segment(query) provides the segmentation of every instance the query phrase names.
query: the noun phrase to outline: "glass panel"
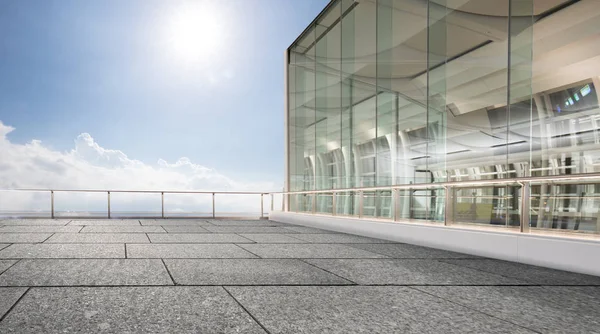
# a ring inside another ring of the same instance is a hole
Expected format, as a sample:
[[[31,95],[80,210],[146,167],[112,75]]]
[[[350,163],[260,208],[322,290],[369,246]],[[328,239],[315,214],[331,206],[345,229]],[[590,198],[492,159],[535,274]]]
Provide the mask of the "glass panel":
[[[316,212],[322,214],[332,214],[333,210],[333,194],[329,193],[319,193],[321,194],[317,194],[317,208]]]
[[[531,218],[530,225],[532,231],[540,231],[549,230],[588,233],[600,233],[600,183],[592,184],[532,184],[531,189]]]
[[[336,194],[336,207],[337,215],[342,216],[358,216],[359,211],[358,206],[359,205],[358,192],[348,191],[346,192],[340,192]]]
[[[455,193],[452,211],[453,211],[452,222],[462,224],[472,224],[489,225],[509,227],[518,227],[520,224],[520,187],[516,186],[498,186],[496,187],[486,187],[456,188]]]
[[[95,217],[102,218],[107,218],[108,206],[107,193],[101,192],[54,192],[55,213],[55,217],[87,217],[91,218]]]
[[[165,217],[212,217],[212,194],[191,194],[169,193],[164,193],[164,203]],[[215,201],[219,201],[217,197]]]
[[[26,191],[22,191],[0,190],[0,217],[51,217],[51,195],[49,191],[42,192]]]
[[[162,209],[161,201],[161,197],[160,193],[131,193],[111,192],[111,218],[142,217],[154,217],[161,216]]]

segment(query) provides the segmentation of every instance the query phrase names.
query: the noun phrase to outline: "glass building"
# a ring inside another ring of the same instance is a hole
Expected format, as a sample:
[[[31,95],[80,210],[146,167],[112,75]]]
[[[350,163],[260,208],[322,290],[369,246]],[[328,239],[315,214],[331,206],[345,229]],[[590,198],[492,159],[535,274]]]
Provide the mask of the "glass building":
[[[285,211],[391,219],[486,225],[502,228],[520,228],[590,233],[600,233],[600,179],[594,179],[600,172],[600,0],[333,0],[286,51],[286,191],[291,192],[286,198]]]

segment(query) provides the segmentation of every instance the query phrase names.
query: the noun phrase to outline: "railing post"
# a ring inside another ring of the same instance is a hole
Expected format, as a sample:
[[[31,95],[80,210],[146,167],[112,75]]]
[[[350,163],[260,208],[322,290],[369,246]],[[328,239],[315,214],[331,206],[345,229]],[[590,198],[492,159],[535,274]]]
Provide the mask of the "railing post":
[[[164,220],[165,217],[164,204],[164,192],[161,192],[161,216]]]
[[[452,220],[453,220],[453,214],[454,192],[454,188],[450,186],[448,186],[443,189],[445,189],[444,208],[444,226],[446,226],[450,225]]]
[[[529,232],[530,226],[530,182],[524,182],[521,186],[521,201],[520,224],[520,233]]]
[[[108,217],[110,220],[111,216],[111,212],[110,195],[110,191],[107,191],[107,211]]]
[[[51,192],[51,218],[53,219],[55,218],[54,203],[54,192],[53,190],[49,191]]]
[[[336,201],[337,194],[338,193],[334,192],[332,194],[332,215],[335,216],[336,216],[337,212],[337,199]]]
[[[215,194],[213,191],[212,196],[212,217],[213,219],[216,218],[215,205]]]
[[[359,210],[358,217],[361,218],[363,217],[364,210],[363,212],[364,206],[364,194],[362,190],[358,192],[359,200]]]
[[[270,194],[271,203],[270,206],[270,210],[271,212],[274,211],[274,194]]]
[[[260,218],[262,219],[264,216],[264,194],[262,194],[260,195],[261,207],[261,213]]]
[[[392,196],[393,196],[392,200],[393,204],[393,221],[397,222],[399,219],[399,193],[400,193],[399,189],[393,189],[392,192]]]
[[[313,195],[311,201],[312,210],[312,214],[314,214],[316,213],[317,197],[317,193],[313,193]]]

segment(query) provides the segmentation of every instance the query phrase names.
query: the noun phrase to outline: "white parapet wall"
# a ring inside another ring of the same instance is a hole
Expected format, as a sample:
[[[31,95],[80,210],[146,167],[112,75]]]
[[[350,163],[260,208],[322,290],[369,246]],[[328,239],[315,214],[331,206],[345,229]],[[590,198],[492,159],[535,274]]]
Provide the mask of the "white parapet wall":
[[[517,232],[498,229],[490,230],[486,229],[470,228],[463,226],[447,226],[423,223],[405,222],[393,222],[345,217],[339,217],[283,212],[271,212],[269,218],[274,221],[301,225],[399,242],[425,246],[435,248],[498,259],[593,275],[600,276],[600,239],[587,239],[568,236],[544,235]]]

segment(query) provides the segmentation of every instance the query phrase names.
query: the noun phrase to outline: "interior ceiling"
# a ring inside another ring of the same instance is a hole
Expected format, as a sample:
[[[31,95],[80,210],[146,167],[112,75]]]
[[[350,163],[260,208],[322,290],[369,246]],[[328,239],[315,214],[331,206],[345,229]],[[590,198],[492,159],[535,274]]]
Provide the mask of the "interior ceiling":
[[[479,15],[494,16],[507,16],[509,0],[429,0],[443,5],[445,2],[447,7],[452,9]],[[571,1],[569,0],[533,0],[533,11],[535,16],[540,15],[549,10],[564,3]],[[522,0],[521,3],[528,5],[528,0]],[[520,1],[516,1],[517,5]]]

